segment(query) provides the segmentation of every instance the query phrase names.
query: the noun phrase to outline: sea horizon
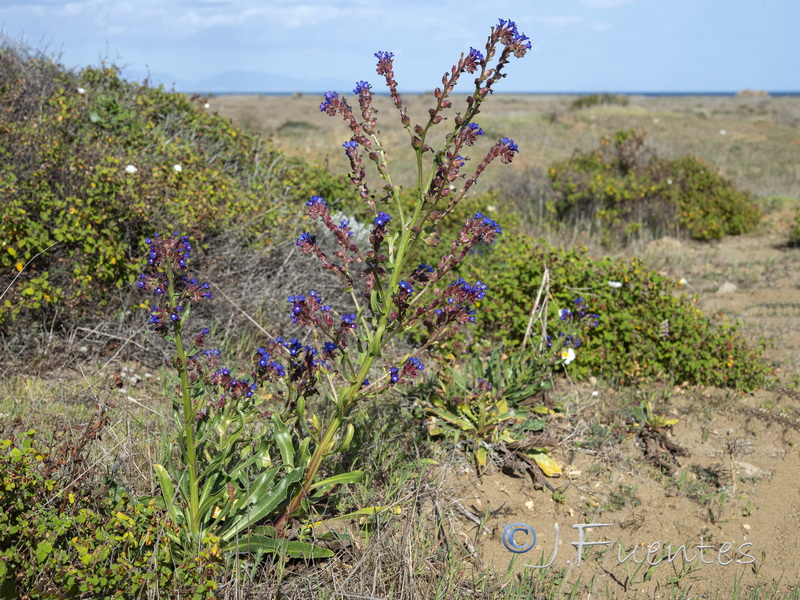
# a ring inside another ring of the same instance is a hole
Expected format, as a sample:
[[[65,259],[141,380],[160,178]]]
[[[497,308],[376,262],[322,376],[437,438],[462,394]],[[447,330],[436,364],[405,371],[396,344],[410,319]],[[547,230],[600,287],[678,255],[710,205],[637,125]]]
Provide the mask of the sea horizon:
[[[494,95],[561,96],[586,96],[598,94],[607,94],[623,96],[666,97],[696,96],[733,97],[740,95],[747,97],[748,93],[753,97],[758,97],[757,94],[765,93],[772,97],[791,97],[800,96],[800,91],[778,91],[747,89],[733,91],[535,91],[495,91]],[[202,96],[232,96],[236,95],[251,96],[284,96],[307,95],[321,95],[329,90],[320,91],[181,91],[181,93],[192,94],[198,94]],[[401,91],[400,94],[415,95],[432,94],[431,90],[423,91]],[[389,92],[374,92],[375,96],[389,96]],[[468,96],[466,92],[453,92],[453,96]]]

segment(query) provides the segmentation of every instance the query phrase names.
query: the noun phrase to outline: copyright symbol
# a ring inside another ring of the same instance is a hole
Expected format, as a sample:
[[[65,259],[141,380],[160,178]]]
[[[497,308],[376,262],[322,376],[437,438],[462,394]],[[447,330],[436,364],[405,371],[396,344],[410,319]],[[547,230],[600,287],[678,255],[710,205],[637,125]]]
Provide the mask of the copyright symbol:
[[[533,548],[536,543],[536,534],[533,528],[526,524],[520,523],[516,523],[506,526],[503,531],[502,538],[503,545],[510,551],[514,553],[524,553]],[[517,532],[523,532],[532,538],[529,543],[521,545],[517,544],[514,538]]]

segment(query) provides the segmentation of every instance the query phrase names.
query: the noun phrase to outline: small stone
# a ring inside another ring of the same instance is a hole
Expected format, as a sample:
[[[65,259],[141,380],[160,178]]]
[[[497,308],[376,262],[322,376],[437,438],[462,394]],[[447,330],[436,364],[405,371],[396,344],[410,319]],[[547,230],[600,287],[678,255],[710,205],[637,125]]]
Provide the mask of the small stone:
[[[726,294],[735,292],[739,289],[735,284],[729,281],[724,282],[718,289],[716,293],[719,294]]]
[[[741,478],[751,478],[753,479],[769,477],[771,476],[771,472],[755,465],[746,462],[734,461],[734,467],[735,467],[737,476]]]

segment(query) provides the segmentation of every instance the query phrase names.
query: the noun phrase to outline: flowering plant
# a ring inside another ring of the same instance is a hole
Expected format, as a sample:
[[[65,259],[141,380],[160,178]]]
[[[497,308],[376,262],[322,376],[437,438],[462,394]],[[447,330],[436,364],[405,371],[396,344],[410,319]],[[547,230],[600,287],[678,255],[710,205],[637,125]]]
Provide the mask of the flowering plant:
[[[357,109],[336,92],[327,92],[319,109],[331,116],[339,114],[350,127],[351,138],[342,145],[350,166],[350,180],[373,215],[367,248],[355,244],[348,219],[335,222],[323,197],[313,195],[305,205],[309,217],[322,223],[334,239],[335,249],[326,249],[312,232],[302,233],[295,243],[305,255],[314,255],[325,271],[333,272],[349,295],[352,306],[339,312],[313,290],[288,296],[291,321],[311,331],[309,341],[272,339],[254,352],[254,364],[246,379],[217,365],[217,353],[203,349],[205,331],[196,336],[193,350],[184,350],[181,333],[190,301],[207,299],[206,287],[191,279],[174,277],[185,268],[189,245],[184,237],[151,241],[151,274],[141,276],[139,284],[165,300],[151,310],[151,321],[159,332],[172,332],[177,350],[175,365],[180,381],[180,460],[173,472],[157,467],[164,500],[177,524],[189,529],[195,542],[211,532],[234,551],[248,529],[247,547],[318,556],[325,549],[286,543],[288,521],[311,508],[311,497],[337,484],[358,481],[360,472],[341,473],[320,481],[317,476],[325,458],[346,450],[355,432],[348,419],[359,402],[419,376],[425,370],[421,355],[458,326],[474,320],[474,305],[486,296],[487,285],[453,277],[452,273],[477,244],[490,243],[501,233],[500,225],[480,212],[469,217],[436,265],[410,263],[414,251],[452,211],[493,160],[509,163],[520,149],[507,137],[493,143],[475,168],[467,171],[467,152],[485,133],[474,120],[512,57],[522,57],[532,46],[512,21],[501,20],[492,29],[483,52],[472,48],[445,74],[426,121],[413,125],[394,76],[392,52],[376,52],[378,73],[384,80],[403,127],[407,130],[418,167],[411,209],[401,201],[400,188],[392,181],[373,106],[372,86],[364,80],[356,83]],[[286,412],[273,414],[263,444],[250,445],[243,459],[240,444],[247,429],[266,427],[258,421],[258,397],[266,388],[285,400]],[[393,339],[414,326],[426,330],[420,345],[398,361],[386,362],[385,348]],[[466,109],[448,118],[453,89],[464,74],[474,75],[474,90],[466,99]],[[441,147],[436,151],[426,143],[431,129],[447,120],[453,123]],[[324,417],[306,410],[307,400],[319,393],[327,400]],[[380,181],[376,188],[367,183],[365,159],[373,163]],[[270,440],[279,448],[280,464],[272,466]],[[176,478],[183,477],[185,491],[179,496],[172,492]],[[247,485],[257,466],[266,469]],[[254,530],[252,526],[266,519],[272,524]],[[220,395],[208,396],[209,386]]]

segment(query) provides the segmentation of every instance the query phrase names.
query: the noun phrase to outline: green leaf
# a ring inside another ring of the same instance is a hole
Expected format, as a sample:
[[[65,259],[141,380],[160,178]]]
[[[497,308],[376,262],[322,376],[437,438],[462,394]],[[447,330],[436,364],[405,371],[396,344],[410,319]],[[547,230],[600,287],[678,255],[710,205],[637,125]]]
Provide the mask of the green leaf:
[[[362,471],[350,471],[352,472],[342,473],[325,479],[311,485],[309,489],[312,490],[318,488],[348,483],[356,483],[363,480],[364,472]]]
[[[446,410],[435,407],[429,407],[428,410],[432,412],[444,420],[464,430],[474,430],[477,428],[466,419],[457,416]]]
[[[53,547],[51,543],[43,540],[38,543],[36,549],[36,558],[39,563],[43,563],[53,550]]]
[[[153,467],[158,478],[161,489],[165,509],[167,509],[170,516],[175,522],[180,523],[182,520],[182,514],[180,509],[175,500],[175,488],[171,477],[167,470],[160,464],[154,464]]]
[[[329,558],[335,555],[333,551],[307,542],[291,541],[254,534],[236,539],[223,548],[223,552],[242,553],[250,553],[263,552],[282,555],[293,558],[310,559]]]
[[[272,419],[275,429],[274,439],[279,449],[283,463],[290,467],[294,467],[294,449],[291,435],[288,429],[281,420],[279,414],[273,414]]]
[[[290,486],[298,483],[303,475],[305,469],[298,468],[290,470],[283,479],[265,495],[258,499],[252,505],[248,505],[238,509],[237,513],[232,515],[230,527],[219,535],[223,540],[229,541],[242,531],[256,524],[263,518],[269,515],[280,505],[288,499]]]
[[[330,523],[339,521],[350,520],[357,518],[371,516],[375,516],[386,512],[390,512],[394,514],[400,514],[402,510],[401,506],[377,506],[367,507],[345,514],[311,523],[306,526],[310,529],[326,525]]]

